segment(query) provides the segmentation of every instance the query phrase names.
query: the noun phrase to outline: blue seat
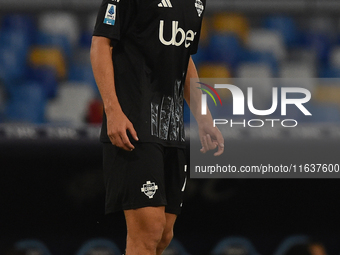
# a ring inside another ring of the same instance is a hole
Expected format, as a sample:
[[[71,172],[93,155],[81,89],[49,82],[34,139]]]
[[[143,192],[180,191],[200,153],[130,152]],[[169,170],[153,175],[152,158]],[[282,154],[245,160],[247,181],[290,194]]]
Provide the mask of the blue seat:
[[[258,255],[258,253],[253,245],[248,239],[241,237],[228,237],[222,240],[216,245],[211,254],[214,255]]]
[[[208,61],[215,62],[223,62],[227,64],[232,68],[235,68],[239,61],[239,58],[241,50],[242,49],[238,38],[236,34],[230,33],[224,33],[222,34],[213,34],[211,38],[210,37],[210,42],[208,48],[207,56],[209,57]]]
[[[99,252],[99,251],[103,251],[100,254],[120,255],[121,255],[121,253],[119,249],[115,243],[110,240],[106,239],[92,239],[83,244],[76,254],[77,255],[92,255],[99,254]]]
[[[45,113],[46,99],[45,92],[40,84],[36,82],[24,82],[24,83],[17,85],[13,88],[11,88],[10,93],[5,112],[6,119],[11,122],[40,123],[44,123],[45,119]]]
[[[6,81],[9,80],[16,78],[16,79],[20,78],[25,74],[26,70],[26,55],[22,54],[22,52],[18,52],[10,48],[6,47],[0,47],[0,78]]]
[[[26,240],[22,240],[15,243],[15,249],[20,251],[22,250],[27,252],[24,254],[32,254],[47,255],[51,255],[51,253],[45,244],[38,240],[30,239],[24,239]]]
[[[172,239],[171,243],[169,245],[163,253],[165,255],[188,255],[188,253],[180,242],[176,239]]]
[[[39,32],[37,37],[36,40],[36,44],[41,46],[56,47],[57,47],[63,51],[64,55],[65,56],[66,56],[68,60],[71,58],[72,54],[72,48],[71,44],[66,35],[53,34],[49,34],[41,32]]]
[[[194,62],[197,67],[201,65],[202,63],[207,62],[209,58],[208,55],[208,51],[207,47],[205,47],[199,46],[198,49],[197,53],[193,55],[192,54],[192,58]]]
[[[82,47],[90,48],[91,47],[92,39],[92,32],[88,31],[83,31],[80,36],[79,42],[79,46]]]
[[[340,78],[340,68],[332,67],[324,66],[326,67],[320,68],[319,75],[320,78]]]
[[[36,31],[37,31],[35,22],[33,17],[29,15],[15,14],[6,14],[2,19],[0,23],[1,25],[1,29],[4,30],[13,30],[20,31],[23,33],[34,35]]]
[[[328,122],[326,123],[332,122],[336,122],[336,123],[340,122],[340,114],[339,105],[331,103],[322,103],[324,104],[318,103],[319,104],[314,103],[311,107],[311,112],[313,116],[312,115],[311,121],[316,122]]]
[[[317,55],[317,57],[321,64],[325,64],[328,63],[330,51],[334,43],[330,37],[330,36],[324,33],[318,32],[305,32],[303,36],[303,46],[315,51]]]
[[[248,50],[244,50],[241,54],[240,58],[242,62],[255,63],[261,63],[266,64],[270,67],[273,74],[276,75],[278,74],[278,61],[272,52],[265,52]]]
[[[43,87],[41,88],[45,91],[46,98],[53,98],[55,97],[57,93],[58,85],[57,73],[55,69],[51,67],[47,66],[40,66],[38,67],[32,67],[28,68],[28,70],[26,76],[25,75],[26,80],[30,81],[34,81],[39,82],[37,83]]]
[[[287,251],[296,245],[307,244],[309,240],[309,239],[307,236],[303,235],[297,235],[295,236],[291,236],[285,239],[279,246],[277,250],[274,254],[275,255],[285,255]]]
[[[29,37],[27,34],[23,33],[19,30],[3,30],[1,31],[0,32],[0,47],[2,47],[19,52],[22,57],[22,60],[26,60],[27,53],[30,46],[31,45]]]
[[[85,83],[90,84],[97,93],[99,93],[96,83],[93,73],[91,65],[74,64],[70,67],[69,72],[69,78],[68,76],[69,81]]]
[[[284,16],[270,16],[264,19],[264,24],[265,28],[277,31],[279,31],[283,36],[285,43],[288,47],[292,47],[299,43],[300,39],[300,34],[298,30],[295,22],[293,18],[292,17]]]

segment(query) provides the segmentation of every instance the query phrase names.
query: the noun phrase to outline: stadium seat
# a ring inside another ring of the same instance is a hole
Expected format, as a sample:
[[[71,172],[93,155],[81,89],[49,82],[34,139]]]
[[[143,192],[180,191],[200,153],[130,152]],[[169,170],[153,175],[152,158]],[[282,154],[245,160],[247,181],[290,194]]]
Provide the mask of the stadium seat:
[[[251,86],[253,89],[253,104],[256,109],[269,109],[272,103],[272,95],[273,82],[274,82],[271,69],[268,65],[264,64],[248,63],[244,63],[239,66],[236,73],[238,79],[236,79],[237,83],[236,85],[242,90],[245,95],[247,94],[247,89]]]
[[[0,47],[0,79],[2,79],[6,81],[8,81],[12,79],[18,79],[22,77],[26,72],[25,55],[23,55],[19,52],[14,51],[10,48],[4,47]]]
[[[4,31],[0,31],[0,47],[6,47],[6,48],[14,51],[20,53],[20,56],[21,54],[23,60],[26,60],[26,55],[31,44],[30,42],[29,35],[23,33],[19,30],[2,30]]]
[[[272,30],[277,31],[283,36],[284,40],[286,46],[290,48],[297,44],[299,41],[299,32],[296,25],[295,21],[292,17],[284,16],[271,16],[266,18],[265,17],[264,24],[265,28]]]
[[[283,37],[281,33],[277,31],[274,31],[266,29],[255,29],[250,31],[248,40],[247,41],[247,46],[249,49],[254,51],[269,52],[273,53],[276,58],[280,61],[284,60],[286,57],[286,50]]]
[[[65,58],[67,59],[71,59],[72,55],[72,47],[70,42],[66,35],[60,34],[62,35],[56,34],[51,34],[40,32],[39,32],[37,36],[36,43],[36,47],[47,48],[57,48],[63,52],[63,56],[67,57]]]
[[[244,78],[249,79],[247,78],[264,79],[272,78],[273,76],[272,70],[270,66],[268,64],[264,63],[256,63],[246,62],[241,64],[240,64],[236,71],[236,77],[239,78]]]
[[[33,39],[37,30],[36,25],[32,16],[28,15],[18,14],[6,14],[2,19],[0,23],[1,23],[1,30],[5,31],[9,31],[10,30],[23,33],[30,36],[28,39]]]
[[[244,52],[243,50],[240,56],[241,61],[239,62],[265,65],[269,66],[273,76],[277,75],[279,66],[278,61],[274,54],[270,52],[253,51],[249,50],[245,50]]]
[[[171,243],[169,245],[164,251],[162,254],[163,255],[189,255],[189,254],[185,249],[181,243],[176,239],[172,239]]]
[[[88,106],[91,100],[96,97],[96,95],[91,85],[85,83],[67,82],[60,85],[56,98],[48,103],[47,108],[47,114],[46,114],[48,122],[60,123],[77,124],[81,124],[85,122],[87,113]]]
[[[1,82],[1,79],[0,82],[0,123],[4,122],[5,105],[6,103],[6,93],[5,88]]]
[[[288,54],[287,61],[297,62],[308,65],[308,66],[316,68],[318,63],[318,60],[316,51],[312,49],[300,46],[298,47],[291,48]]]
[[[207,51],[208,60],[214,62],[222,62],[227,63],[230,67],[234,68],[238,63],[240,55],[241,49],[240,43],[237,37],[233,34],[216,34],[216,33],[211,36],[209,45]]]
[[[54,68],[47,66],[41,66],[37,67],[29,68],[26,75],[26,80],[30,80],[39,82],[39,83],[42,87],[42,88],[45,92],[46,97],[50,99],[55,97],[57,92],[58,87],[57,74],[56,70]]]
[[[213,15],[212,20],[212,24],[213,30],[219,33],[232,33],[236,34],[241,41],[246,42],[248,38],[249,28],[249,26],[247,18],[240,14],[220,13]]]
[[[88,52],[91,46],[92,40],[92,31],[82,31],[80,35],[79,44],[80,47],[88,48]]]
[[[340,107],[340,81],[339,79],[332,81],[335,83],[333,84],[321,83],[316,89],[314,95],[313,93],[313,98],[316,102],[325,104],[330,103],[336,104]]]
[[[9,99],[7,103],[5,116],[8,121],[13,122],[38,123],[45,123],[45,113],[46,99],[45,92],[40,84],[36,82],[25,82],[15,86],[15,87],[10,90],[9,95]]]
[[[92,100],[91,100],[88,106],[87,116],[86,119],[87,123],[96,124],[101,124],[103,119],[103,103],[101,99],[94,99]]]
[[[215,63],[205,63],[200,66],[198,70],[199,76],[199,77],[204,78],[231,78],[231,74],[229,69],[228,68],[225,64]]]
[[[36,47],[31,50],[29,57],[29,62],[33,67],[46,66],[53,67],[57,71],[58,77],[58,78],[62,79],[66,78],[67,71],[65,58],[60,49],[56,48],[46,48]]]
[[[312,94],[313,94],[316,87],[316,80],[313,78],[316,78],[316,73],[314,68],[305,64],[297,63],[299,62],[286,62],[281,65],[279,76],[281,78],[281,86],[300,87],[308,89]]]
[[[86,18],[86,23],[85,30],[89,31],[93,31],[96,23],[97,16],[97,12],[92,12],[94,13],[90,13]]]
[[[307,30],[313,32],[319,32],[324,33],[330,35],[335,33],[336,31],[335,23],[334,22],[331,17],[327,16],[316,16],[309,18],[308,23]]]
[[[331,67],[336,68],[340,68],[340,46],[335,46],[337,47],[333,47],[330,52],[329,65]]]
[[[80,33],[78,21],[76,17],[72,13],[62,12],[51,12],[42,14],[39,18],[38,24],[39,26],[39,30],[47,34],[59,35],[63,35],[67,37],[73,47],[79,42],[79,37]]]
[[[219,242],[215,247],[212,252],[211,255],[258,255],[258,253],[253,245],[248,239],[241,237],[227,237]]]
[[[313,115],[311,119],[310,120],[314,122],[318,122],[335,123],[333,122],[339,123],[340,121],[340,111],[339,102],[335,103],[331,102],[319,103],[314,102],[310,108],[312,108],[310,110]]]
[[[332,47],[333,43],[330,36],[325,33],[321,32],[308,32],[304,33],[304,47],[311,50],[315,51],[317,56],[318,62],[319,60],[321,64],[327,64],[328,62],[330,51]]]
[[[106,239],[92,239],[83,244],[80,248],[76,254],[77,255],[120,255],[122,254],[116,244],[110,240]]]
[[[81,47],[79,48],[73,52],[72,59],[72,64],[78,64],[87,65],[91,65],[90,56],[90,52],[89,48],[83,47]]]
[[[301,64],[300,62],[286,62],[282,64],[280,69],[279,76],[281,78],[316,78],[316,74],[315,70],[313,66],[306,65],[305,63]]]
[[[99,91],[97,87],[95,79],[93,73],[92,68],[90,64],[73,64],[70,68],[69,72],[69,76],[68,80],[72,82],[85,83],[91,85],[92,89],[99,95]]]
[[[196,66],[197,67],[198,67],[205,62],[209,61],[208,52],[208,47],[204,47],[200,45],[199,45],[197,53],[191,56]]]
[[[291,236],[287,238],[280,244],[278,248],[274,254],[275,255],[285,255],[285,254],[292,246],[300,244],[306,244],[308,241],[308,237],[303,235],[298,235],[296,236]]]
[[[23,251],[22,250],[26,252],[25,254],[44,255],[51,255],[51,253],[45,244],[38,240],[30,239],[24,239],[26,240],[22,240],[15,243],[15,249],[21,251]]]
[[[331,67],[325,66],[327,67],[320,68],[319,75],[320,78],[340,78],[340,68],[332,67]]]

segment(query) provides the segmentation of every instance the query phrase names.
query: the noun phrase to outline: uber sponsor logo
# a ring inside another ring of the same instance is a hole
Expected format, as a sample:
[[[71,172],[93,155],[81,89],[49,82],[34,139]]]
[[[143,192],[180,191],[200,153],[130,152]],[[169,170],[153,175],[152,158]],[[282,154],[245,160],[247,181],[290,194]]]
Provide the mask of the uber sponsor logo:
[[[159,38],[161,43],[167,46],[172,45],[177,46],[181,46],[184,42],[185,47],[188,48],[194,40],[195,36],[197,33],[191,30],[189,30],[186,32],[181,28],[178,25],[179,21],[172,21],[172,28],[171,39],[167,41],[164,37],[164,20],[160,20],[159,33]]]
[[[108,5],[105,16],[104,21],[103,23],[106,24],[110,25],[114,25],[115,24],[116,16],[116,5],[110,4],[108,4]]]

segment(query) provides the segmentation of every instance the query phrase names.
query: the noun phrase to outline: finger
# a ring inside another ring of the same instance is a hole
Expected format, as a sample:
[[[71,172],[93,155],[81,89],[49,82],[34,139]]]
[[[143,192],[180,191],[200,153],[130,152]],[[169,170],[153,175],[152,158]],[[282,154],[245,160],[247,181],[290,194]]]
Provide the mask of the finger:
[[[223,154],[224,150],[224,145],[222,148],[219,144],[218,146],[218,151],[214,153],[214,156],[219,156]]]
[[[216,134],[218,145],[218,151],[213,155],[216,156],[220,156],[224,151],[224,140],[222,135],[219,131],[217,135]]]
[[[120,136],[124,149],[129,150],[127,151],[131,151],[135,148],[131,143],[126,133],[121,133]]]
[[[218,147],[219,146],[224,148],[224,139],[221,133],[219,131],[217,135],[216,136],[216,138],[218,143]]]
[[[209,150],[208,147],[207,140],[206,136],[202,136],[201,140],[202,146],[201,152],[204,153],[205,153]]]
[[[127,128],[131,135],[134,139],[134,140],[138,141],[139,139],[137,135],[137,133],[132,124],[132,122]]]
[[[216,149],[217,145],[217,144],[213,142],[210,135],[208,133],[207,136],[207,140],[206,138],[207,142],[207,143],[209,150],[213,150]]]
[[[122,149],[127,151],[131,151],[131,149],[126,146],[123,142],[119,134],[117,133],[110,135],[109,137],[112,144]]]

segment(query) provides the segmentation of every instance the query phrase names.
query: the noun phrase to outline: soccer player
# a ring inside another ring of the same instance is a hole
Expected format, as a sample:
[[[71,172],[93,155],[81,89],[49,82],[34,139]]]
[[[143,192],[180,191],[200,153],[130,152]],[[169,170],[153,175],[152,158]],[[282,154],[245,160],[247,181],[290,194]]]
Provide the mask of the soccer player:
[[[212,118],[210,112],[204,116],[200,116],[201,92],[195,86],[192,90],[190,99],[190,78],[198,78],[197,72],[190,55],[195,54],[197,50],[203,13],[205,8],[205,0],[102,0],[93,35],[91,50],[91,61],[94,74],[104,105],[105,112],[100,140],[104,143],[103,156],[104,177],[106,190],[106,213],[124,210],[127,228],[126,255],[160,255],[169,244],[173,236],[173,228],[177,215],[181,212],[183,193],[186,182],[185,146],[183,116],[183,99],[187,101],[199,125],[199,130],[203,153],[218,148],[214,155],[222,155],[224,148],[224,142],[220,131],[212,126]]]

